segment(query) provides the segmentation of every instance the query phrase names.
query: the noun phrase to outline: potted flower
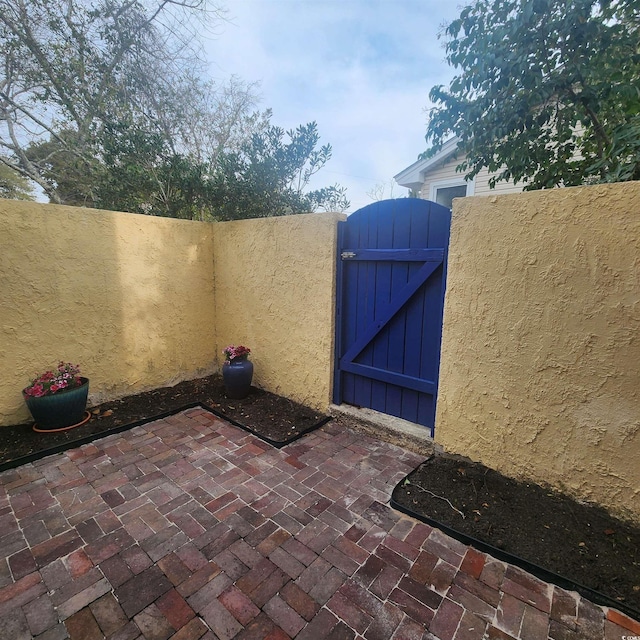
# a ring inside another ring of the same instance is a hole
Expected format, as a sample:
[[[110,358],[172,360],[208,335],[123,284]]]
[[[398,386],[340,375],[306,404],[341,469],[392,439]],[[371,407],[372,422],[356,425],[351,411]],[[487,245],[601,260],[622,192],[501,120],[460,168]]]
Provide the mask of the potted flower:
[[[225,356],[225,360],[222,370],[222,374],[227,397],[235,399],[240,399],[244,398],[249,394],[253,372],[253,363],[247,359],[251,351],[248,347],[241,345],[236,346],[231,345],[222,350]]]
[[[32,429],[41,432],[61,431],[72,428],[87,421],[91,415],[85,411],[86,407],[89,387],[89,379],[81,376],[79,366],[68,363],[60,362],[56,369],[45,372],[34,379],[22,392],[25,401],[36,423]]]

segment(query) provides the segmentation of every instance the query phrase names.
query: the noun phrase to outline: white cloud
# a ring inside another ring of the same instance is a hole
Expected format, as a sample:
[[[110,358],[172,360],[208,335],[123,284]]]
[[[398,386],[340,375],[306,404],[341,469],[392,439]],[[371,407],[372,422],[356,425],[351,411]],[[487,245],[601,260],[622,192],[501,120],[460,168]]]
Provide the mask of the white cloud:
[[[444,61],[444,50],[437,36],[443,24],[459,14],[456,3],[442,0],[235,0],[228,4],[230,22],[223,26],[220,35],[208,42],[207,49],[214,77],[223,79],[234,73],[247,81],[260,81],[264,108],[273,108],[273,123],[288,128],[316,120],[322,143],[332,143],[333,158],[317,177],[317,186],[338,182],[347,187],[352,211],[371,202],[366,193],[379,183],[389,183],[394,175],[413,162],[425,147],[424,136],[429,89],[436,84],[447,84],[453,73]],[[404,195],[403,190],[395,186],[394,195]]]

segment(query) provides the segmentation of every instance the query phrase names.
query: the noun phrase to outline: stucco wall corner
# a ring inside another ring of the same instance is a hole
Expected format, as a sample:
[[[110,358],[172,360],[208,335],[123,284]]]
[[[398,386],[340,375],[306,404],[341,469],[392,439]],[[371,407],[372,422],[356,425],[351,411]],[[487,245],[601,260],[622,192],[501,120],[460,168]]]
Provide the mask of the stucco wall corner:
[[[617,514],[640,522],[640,367],[640,183],[634,182],[462,199],[454,202],[450,247],[435,439],[445,450],[467,456],[514,477],[522,477],[559,488],[580,499],[597,502]]]
[[[217,353],[221,352],[225,345],[243,343],[251,348],[254,365],[254,383],[260,387],[321,411],[327,411],[331,398],[334,329],[336,244],[337,223],[345,218],[344,214],[334,213],[307,214],[226,222],[216,225],[215,248]]]

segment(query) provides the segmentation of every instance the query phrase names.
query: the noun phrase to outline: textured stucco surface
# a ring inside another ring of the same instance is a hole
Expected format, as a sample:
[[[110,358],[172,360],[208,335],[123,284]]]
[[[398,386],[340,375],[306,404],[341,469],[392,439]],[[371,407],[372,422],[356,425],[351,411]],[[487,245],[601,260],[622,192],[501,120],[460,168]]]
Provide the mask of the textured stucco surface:
[[[221,350],[229,344],[242,343],[251,348],[255,382],[258,386],[325,412],[330,404],[332,372],[335,264],[337,222],[346,216],[336,213],[300,215],[218,223],[215,230],[216,318],[218,356],[222,364]]]
[[[112,399],[216,371],[214,323],[213,225],[202,223],[86,209],[0,200],[0,359],[4,373],[0,380],[0,425],[20,423],[30,419],[19,391],[37,374],[63,360],[81,364],[83,374],[90,378],[90,402]]]
[[[581,499],[597,502],[617,514],[640,522],[640,182],[455,200],[454,204],[435,439],[447,451],[467,456],[514,477],[526,478],[559,488]]]

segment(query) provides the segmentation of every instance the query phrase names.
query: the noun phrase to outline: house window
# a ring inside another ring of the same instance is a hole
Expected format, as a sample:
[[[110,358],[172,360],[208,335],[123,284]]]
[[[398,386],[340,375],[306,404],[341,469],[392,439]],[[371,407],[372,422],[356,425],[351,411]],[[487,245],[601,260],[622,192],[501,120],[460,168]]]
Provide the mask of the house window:
[[[452,202],[454,198],[465,197],[473,194],[473,182],[447,182],[443,183],[432,183],[430,190],[430,199],[435,202],[450,209],[452,208]]]

